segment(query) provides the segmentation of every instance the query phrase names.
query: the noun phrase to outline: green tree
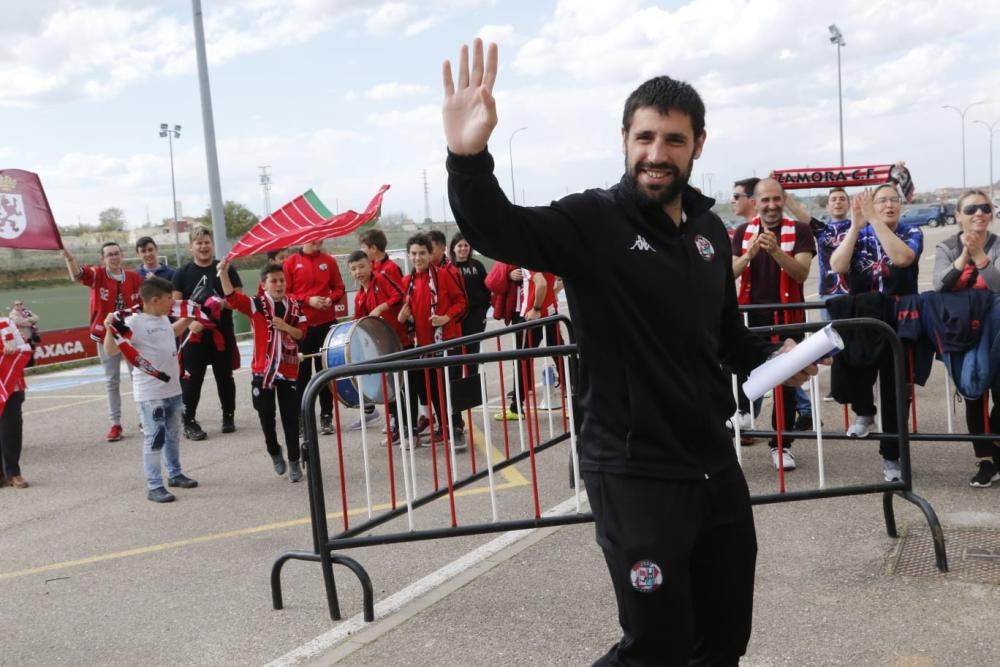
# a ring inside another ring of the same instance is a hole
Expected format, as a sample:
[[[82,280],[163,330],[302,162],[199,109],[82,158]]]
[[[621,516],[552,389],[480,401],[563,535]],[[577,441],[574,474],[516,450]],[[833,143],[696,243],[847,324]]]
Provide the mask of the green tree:
[[[123,231],[126,223],[124,212],[121,208],[112,207],[104,210],[99,213],[99,221],[98,230],[104,232]]]
[[[243,235],[259,221],[258,217],[243,204],[232,201],[226,201],[224,207],[224,215],[227,239],[237,239]],[[206,209],[205,214],[197,220],[211,229],[211,209]]]

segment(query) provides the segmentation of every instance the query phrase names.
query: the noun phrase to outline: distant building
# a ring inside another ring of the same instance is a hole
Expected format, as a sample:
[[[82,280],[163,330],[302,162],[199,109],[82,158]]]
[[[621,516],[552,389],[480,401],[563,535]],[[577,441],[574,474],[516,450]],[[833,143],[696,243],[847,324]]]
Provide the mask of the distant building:
[[[139,237],[150,236],[160,247],[167,246],[173,247],[175,242],[174,225],[174,218],[163,219],[162,225],[150,225],[139,228],[128,230],[128,242],[133,245]],[[178,239],[183,246],[189,242],[189,228],[199,223],[195,218],[183,217],[177,219]]]

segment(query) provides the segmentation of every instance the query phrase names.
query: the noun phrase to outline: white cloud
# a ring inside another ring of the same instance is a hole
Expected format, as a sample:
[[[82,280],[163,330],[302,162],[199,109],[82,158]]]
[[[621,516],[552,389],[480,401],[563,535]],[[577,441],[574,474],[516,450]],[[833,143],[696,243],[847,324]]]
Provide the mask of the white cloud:
[[[381,182],[392,183],[386,207],[423,218],[423,170],[427,170],[433,214],[438,217],[445,180],[438,83],[440,62],[468,35],[456,35],[433,47],[407,52],[405,67],[382,56],[404,36],[424,34],[406,45],[430,42],[426,31],[451,29],[459,14],[487,40],[503,44],[496,95],[500,121],[490,145],[502,186],[509,188],[508,141],[513,129],[528,127],[512,141],[519,200],[542,204],[569,191],[616,182],[622,165],[619,131],[623,99],[643,79],[664,73],[693,83],[706,101],[709,140],[695,174],[712,173],[716,191],[738,178],[777,167],[828,166],[839,160],[836,49],[827,41],[827,24],[838,23],[848,44],[842,51],[846,158],[855,164],[907,159],[920,187],[956,182],[960,170],[959,121],[943,104],[966,105],[1000,90],[1000,41],[994,38],[1000,3],[972,0],[925,5],[902,16],[896,4],[880,0],[843,0],[835,5],[757,0],[692,0],[683,4],[650,0],[584,0],[555,2],[535,18],[505,11],[505,2],[477,14],[478,0],[373,1],[288,0],[214,0],[205,7],[210,58],[236,74],[251,52],[280,48],[281,67],[294,66],[303,42],[336,29],[351,52],[325,38],[308,45],[310,58],[324,48],[331,61],[365,69],[363,82],[333,78],[307,91],[286,89],[288,113],[247,105],[240,120],[257,113],[252,130],[228,117],[225,84],[215,89],[223,196],[262,209],[255,165],[272,164],[275,206],[311,187],[333,207],[362,206]],[[113,114],[108,98],[117,94],[133,112],[137,102],[123,92],[157,76],[189,75],[194,66],[190,21],[186,11],[167,14],[162,3],[33,0],[19,24],[11,2],[0,5],[0,20],[7,28],[7,43],[0,48],[0,105],[39,106],[59,134],[56,102],[87,98],[90,112]],[[64,157],[50,148],[40,166],[30,152],[37,148],[14,137],[3,140],[8,153],[42,173],[56,212],[96,216],[99,209],[119,204],[136,223],[150,204],[152,217],[169,214],[169,165],[166,153],[144,143],[105,149],[77,134],[63,134]],[[175,152],[179,196],[188,212],[200,213],[208,205],[203,146],[188,134]],[[966,124],[969,182],[987,167],[985,129]],[[966,120],[1000,118],[999,105],[975,108]],[[329,109],[326,116],[308,114],[312,106]]]
[[[425,105],[411,109],[372,113],[367,116],[367,122],[382,130],[399,130],[405,135],[410,133],[410,131],[419,129],[424,130],[429,127],[441,129],[441,107],[436,105]]]
[[[374,11],[369,14],[366,20],[366,27],[369,33],[376,35],[386,35],[402,31],[417,15],[417,9],[411,3],[397,2],[388,2],[382,4]]]
[[[411,36],[419,34],[438,24],[441,20],[441,18],[437,16],[429,16],[414,22],[404,28],[404,34],[407,36]]]
[[[395,82],[390,82],[377,85],[365,92],[365,97],[371,100],[377,100],[377,101],[422,95],[428,92],[428,86],[420,84],[403,84]]]
[[[172,76],[195,70],[193,35],[189,15],[167,16],[163,7],[103,2],[63,2],[41,3],[47,10],[27,13],[25,20],[4,20],[6,46],[0,57],[0,86],[4,91],[0,106],[28,107],[50,102],[114,95],[129,84],[162,74]],[[222,63],[246,54],[288,44],[299,44],[321,33],[368,5],[361,0],[351,0],[332,4],[318,0],[299,0],[291,4],[280,0],[256,0],[252,2],[222,2],[203,15],[210,63]],[[24,3],[5,3],[5,12]]]
[[[509,24],[504,25],[484,25],[479,31],[476,36],[482,39],[484,43],[494,43],[503,46],[512,42],[514,35],[514,27]]]

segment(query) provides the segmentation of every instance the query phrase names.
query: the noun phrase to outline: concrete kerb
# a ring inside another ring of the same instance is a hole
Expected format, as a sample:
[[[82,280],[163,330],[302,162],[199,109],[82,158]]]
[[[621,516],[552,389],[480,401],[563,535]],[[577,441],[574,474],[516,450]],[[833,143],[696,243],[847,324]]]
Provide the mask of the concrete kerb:
[[[266,667],[292,667],[302,665],[316,666],[333,664],[369,644],[458,589],[538,542],[564,526],[551,527],[507,532],[394,594],[375,605],[375,622],[366,623],[361,612],[304,645],[269,663]],[[543,513],[544,517],[560,516],[576,511],[577,499],[575,495]],[[581,503],[586,501],[585,493],[581,491]]]

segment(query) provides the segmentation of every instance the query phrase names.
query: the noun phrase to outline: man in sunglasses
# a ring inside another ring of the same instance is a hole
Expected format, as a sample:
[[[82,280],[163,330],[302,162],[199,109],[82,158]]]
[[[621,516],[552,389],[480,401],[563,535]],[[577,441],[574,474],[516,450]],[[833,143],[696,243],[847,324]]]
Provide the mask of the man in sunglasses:
[[[753,198],[753,193],[760,179],[755,177],[751,177],[734,182],[732,197],[731,201],[734,213],[747,221],[757,215],[756,204]]]

